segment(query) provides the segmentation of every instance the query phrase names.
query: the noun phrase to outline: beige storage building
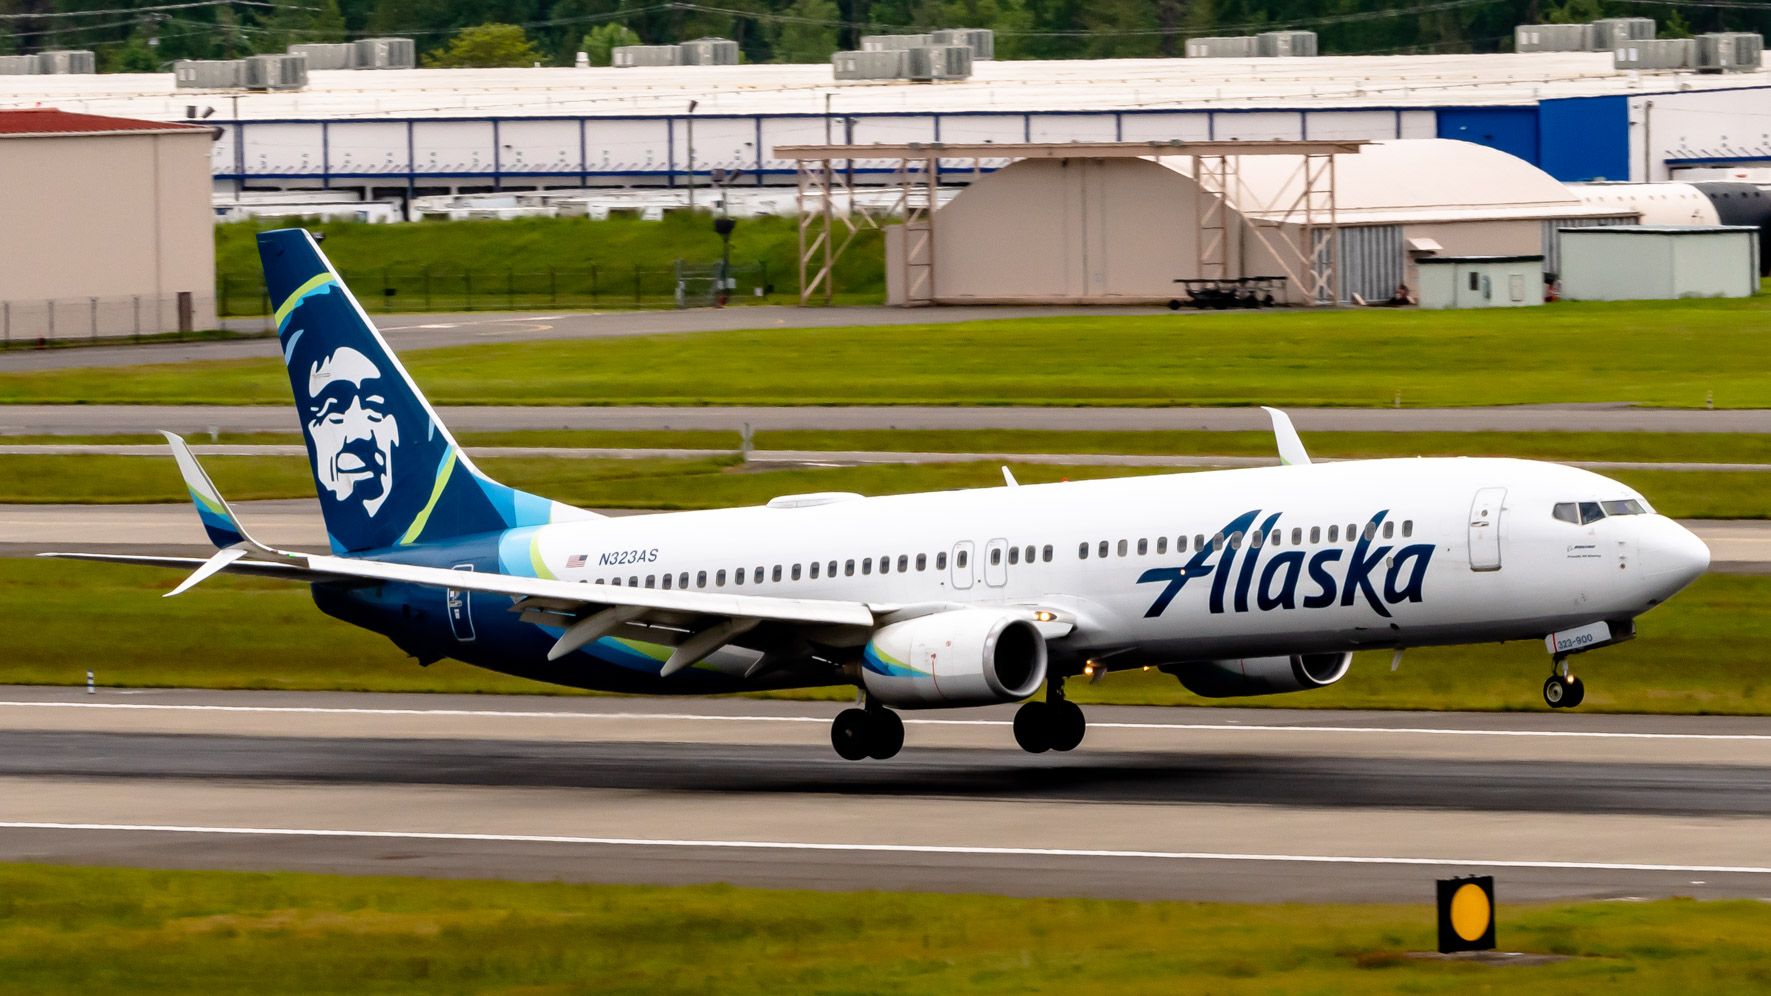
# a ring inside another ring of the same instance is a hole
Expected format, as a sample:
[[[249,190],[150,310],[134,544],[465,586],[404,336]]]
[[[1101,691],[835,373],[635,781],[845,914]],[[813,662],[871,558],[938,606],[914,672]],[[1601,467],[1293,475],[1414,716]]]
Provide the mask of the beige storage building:
[[[33,109],[0,110],[0,268],[0,330],[9,344],[47,339],[118,336],[216,328],[210,153],[213,131],[207,127]]]

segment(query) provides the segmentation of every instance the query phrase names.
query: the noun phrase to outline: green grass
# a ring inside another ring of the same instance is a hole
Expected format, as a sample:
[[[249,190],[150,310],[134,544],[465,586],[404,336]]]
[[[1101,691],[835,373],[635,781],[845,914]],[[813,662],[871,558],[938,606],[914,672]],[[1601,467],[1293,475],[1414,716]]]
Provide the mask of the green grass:
[[[1634,992],[1743,992],[1771,985],[1771,906],[1748,901],[1502,905],[1497,939],[1503,949],[1569,956],[1546,964],[1499,966],[1409,958],[1435,943],[1431,904],[1400,905],[1262,905],[1006,898],[875,892],[854,894],[731,888],[619,886],[0,865],[0,976],[12,991],[39,993],[257,992],[745,993],[1160,992],[1459,993],[1500,987],[1519,993],[1587,993],[1619,986]]]
[[[325,234],[324,250],[366,307],[374,311],[432,311],[655,306],[673,304],[675,261],[706,267],[720,260],[721,244],[709,214],[676,213],[654,223],[635,219],[532,218],[501,221],[435,221],[412,225],[325,222],[306,226]],[[731,240],[731,260],[739,280],[735,304],[797,302],[798,230],[794,218],[740,219]],[[217,290],[224,315],[264,314],[263,281],[255,238],[258,231],[285,226],[285,222],[257,221],[216,225]],[[867,232],[851,248],[838,267],[837,285],[845,301],[876,302],[883,299],[884,266],[878,233]],[[761,299],[752,295],[753,288],[766,281],[774,292]]]
[[[1390,406],[1399,397],[1408,406],[1620,401],[1672,407],[1771,407],[1771,296],[1742,300],[1561,304],[1547,310],[1326,312],[1299,311],[978,321],[944,325],[765,330],[536,343],[486,344],[410,352],[405,363],[433,401],[443,404],[784,404],[1285,405]],[[141,366],[122,376],[96,378],[82,369],[0,375],[0,402],[242,403],[288,404],[288,380],[274,359]]]
[[[107,686],[394,691],[564,693],[562,688],[499,675],[446,661],[422,669],[382,638],[321,615],[312,605],[307,587],[251,578],[218,577],[175,599],[160,598],[181,579],[175,571],[64,561],[0,558],[0,631],[8,634],[6,654],[0,660],[0,683],[80,684],[89,668]],[[1771,601],[1771,577],[1712,575],[1640,620],[1640,639],[1575,659],[1587,685],[1586,711],[1771,714],[1771,621],[1762,608]],[[1537,710],[1548,661],[1541,643],[1530,641],[1506,645],[1410,650],[1399,672],[1389,672],[1389,652],[1360,654],[1348,678],[1332,687],[1307,693],[1232,700],[1201,700],[1158,671],[1115,674],[1098,684],[1070,683],[1077,701],[1123,704],[1425,709]],[[795,697],[845,697],[838,691],[795,693]],[[103,606],[103,626],[94,626],[94,606]]]
[[[768,468],[743,464],[734,455],[693,458],[563,459],[544,457],[489,457],[476,461],[487,473],[509,485],[573,505],[596,508],[688,509],[756,505],[780,495],[824,491],[847,491],[876,495],[997,486],[1002,482],[1000,464],[992,462],[880,465],[827,468]],[[99,455],[0,455],[0,503],[159,503],[188,501],[188,494],[172,461],[133,456]],[[1614,471],[1610,475],[1647,495],[1658,511],[1680,518],[1771,518],[1771,475],[1753,471],[1653,471]],[[232,500],[310,497],[314,490],[306,459],[300,456],[208,457],[203,462],[223,494]],[[1022,464],[1008,463],[1022,484],[1186,472],[1176,468]]]

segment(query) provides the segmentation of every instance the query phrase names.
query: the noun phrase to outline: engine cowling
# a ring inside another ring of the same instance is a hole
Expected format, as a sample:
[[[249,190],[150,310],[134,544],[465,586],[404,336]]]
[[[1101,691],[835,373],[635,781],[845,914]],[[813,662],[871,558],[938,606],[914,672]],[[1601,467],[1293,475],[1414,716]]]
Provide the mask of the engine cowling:
[[[932,614],[882,627],[874,633],[862,652],[861,679],[868,694],[886,705],[912,707],[971,706],[1017,701],[1034,693],[1046,676],[1047,650],[1044,639],[1031,622],[1017,614],[981,609],[959,609]]]
[[[1194,662],[1164,666],[1164,670],[1174,675],[1185,688],[1201,696],[1215,698],[1263,695],[1321,688],[1341,680],[1349,671],[1352,658],[1351,652],[1341,652]]]

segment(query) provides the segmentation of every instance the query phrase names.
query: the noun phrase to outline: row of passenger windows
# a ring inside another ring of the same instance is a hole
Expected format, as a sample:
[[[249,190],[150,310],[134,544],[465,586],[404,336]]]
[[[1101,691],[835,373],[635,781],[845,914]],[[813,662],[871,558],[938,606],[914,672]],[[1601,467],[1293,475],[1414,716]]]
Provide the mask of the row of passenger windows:
[[[1264,532],[1257,529],[1246,535],[1240,531],[1229,534],[1176,536],[1172,547],[1177,554],[1208,549],[1240,549],[1245,543],[1252,548],[1306,545],[1306,529],[1294,527],[1288,531],[1279,528]],[[1134,548],[1138,556],[1168,554],[1169,538],[1164,536],[1153,539],[1141,538],[1134,541],[1123,539],[1115,541],[1102,540],[1092,545],[1093,555],[1100,559],[1116,554],[1120,557],[1130,556]],[[1388,521],[1381,524],[1367,523],[1363,528],[1350,524],[1345,527],[1344,537],[1349,542],[1360,536],[1370,541],[1381,534],[1384,539],[1394,539],[1398,531],[1396,522]],[[1326,537],[1327,543],[1339,542],[1343,534],[1340,525],[1310,527],[1307,531],[1307,544],[1319,544]],[[1400,527],[1401,538],[1412,538],[1413,520],[1402,520]],[[1079,560],[1091,557],[1091,543],[1084,541],[1078,547]]]

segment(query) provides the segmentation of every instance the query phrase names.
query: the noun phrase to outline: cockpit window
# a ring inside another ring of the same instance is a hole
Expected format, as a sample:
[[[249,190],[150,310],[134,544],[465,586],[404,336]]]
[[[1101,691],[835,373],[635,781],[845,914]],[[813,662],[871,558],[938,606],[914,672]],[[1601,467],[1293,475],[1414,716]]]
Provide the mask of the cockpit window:
[[[1625,500],[1568,502],[1557,503],[1554,507],[1552,514],[1555,519],[1579,525],[1593,523],[1609,516],[1616,516],[1648,514],[1649,510],[1644,503],[1636,499]]]

